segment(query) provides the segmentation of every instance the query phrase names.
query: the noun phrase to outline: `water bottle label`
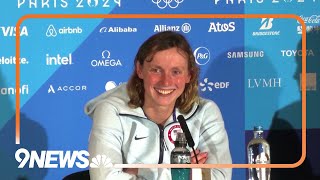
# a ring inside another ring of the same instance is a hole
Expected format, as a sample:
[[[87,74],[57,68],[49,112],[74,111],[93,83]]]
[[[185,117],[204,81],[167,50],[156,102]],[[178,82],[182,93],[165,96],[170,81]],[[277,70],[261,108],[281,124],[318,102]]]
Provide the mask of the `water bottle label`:
[[[264,152],[261,153],[256,156],[256,164],[269,164],[270,162],[268,155]]]
[[[190,156],[188,155],[184,155],[178,154],[180,155],[173,155],[172,157],[172,161],[176,164],[190,164],[191,162]]]

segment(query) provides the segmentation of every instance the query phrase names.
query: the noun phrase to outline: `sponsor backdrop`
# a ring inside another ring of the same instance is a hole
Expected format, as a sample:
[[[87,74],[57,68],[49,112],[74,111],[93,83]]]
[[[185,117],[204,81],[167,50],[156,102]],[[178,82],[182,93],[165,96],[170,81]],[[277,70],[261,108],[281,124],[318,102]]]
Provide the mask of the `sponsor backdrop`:
[[[87,157],[88,138],[92,122],[83,112],[83,107],[88,100],[127,81],[133,68],[133,60],[138,48],[145,39],[157,32],[168,30],[176,31],[186,36],[191,43],[197,63],[201,70],[199,82],[199,91],[203,97],[214,100],[221,109],[229,136],[233,163],[247,163],[246,146],[252,135],[253,126],[262,125],[266,131],[265,137],[271,145],[271,163],[293,163],[300,159],[301,153],[301,96],[300,85],[301,63],[301,25],[294,19],[269,18],[251,19],[192,19],[187,17],[179,19],[166,18],[158,19],[64,19],[45,18],[25,20],[20,28],[21,44],[21,59],[15,59],[15,43],[16,31],[15,26],[19,18],[27,14],[184,14],[296,14],[305,21],[308,30],[307,41],[307,159],[298,169],[272,169],[272,179],[320,179],[320,164],[319,147],[314,138],[320,137],[319,110],[319,80],[320,0],[246,0],[207,0],[199,2],[187,0],[146,0],[140,1],[118,0],[49,0],[45,1],[17,0],[1,2],[0,42],[0,170],[2,179],[61,179],[66,175],[88,168],[81,159]],[[15,144],[15,93],[20,93],[21,99],[21,144]],[[20,92],[15,91],[15,63],[20,61],[21,75]],[[233,179],[241,180],[246,178],[246,169],[233,169]],[[17,158],[14,153],[21,148],[26,149],[19,152]],[[30,153],[33,158],[37,155],[39,160],[29,158]],[[69,157],[69,160],[62,161],[63,157]]]

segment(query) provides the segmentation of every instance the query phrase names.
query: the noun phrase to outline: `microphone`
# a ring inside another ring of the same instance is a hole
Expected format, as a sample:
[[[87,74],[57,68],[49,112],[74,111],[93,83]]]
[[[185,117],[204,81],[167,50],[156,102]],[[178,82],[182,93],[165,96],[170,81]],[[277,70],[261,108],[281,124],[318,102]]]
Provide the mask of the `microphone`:
[[[177,118],[180,125],[185,135],[187,142],[188,146],[191,147],[194,153],[196,159],[197,165],[198,163],[197,154],[195,153],[194,146],[195,144],[190,132],[188,126],[187,126],[185,118],[181,115],[180,114]]]

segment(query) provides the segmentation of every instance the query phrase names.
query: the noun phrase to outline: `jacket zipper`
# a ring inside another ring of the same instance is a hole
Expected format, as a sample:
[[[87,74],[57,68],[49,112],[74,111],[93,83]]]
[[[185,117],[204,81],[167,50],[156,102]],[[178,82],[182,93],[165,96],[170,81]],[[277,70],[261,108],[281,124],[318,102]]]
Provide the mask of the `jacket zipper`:
[[[160,151],[158,164],[162,164],[163,160],[164,146],[165,146],[164,141],[164,128],[160,125],[158,125],[158,127],[160,131]]]

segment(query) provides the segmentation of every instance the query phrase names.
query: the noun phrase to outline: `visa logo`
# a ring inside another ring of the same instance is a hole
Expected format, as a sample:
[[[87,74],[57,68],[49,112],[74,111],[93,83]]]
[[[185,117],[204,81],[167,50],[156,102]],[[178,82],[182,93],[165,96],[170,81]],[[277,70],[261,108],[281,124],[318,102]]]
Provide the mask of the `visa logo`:
[[[16,36],[16,27],[14,26],[10,26],[4,27],[6,26],[1,26],[0,28],[3,35],[3,36],[7,37],[8,36]],[[26,26],[21,26],[20,29],[20,36],[28,36],[28,31]]]

